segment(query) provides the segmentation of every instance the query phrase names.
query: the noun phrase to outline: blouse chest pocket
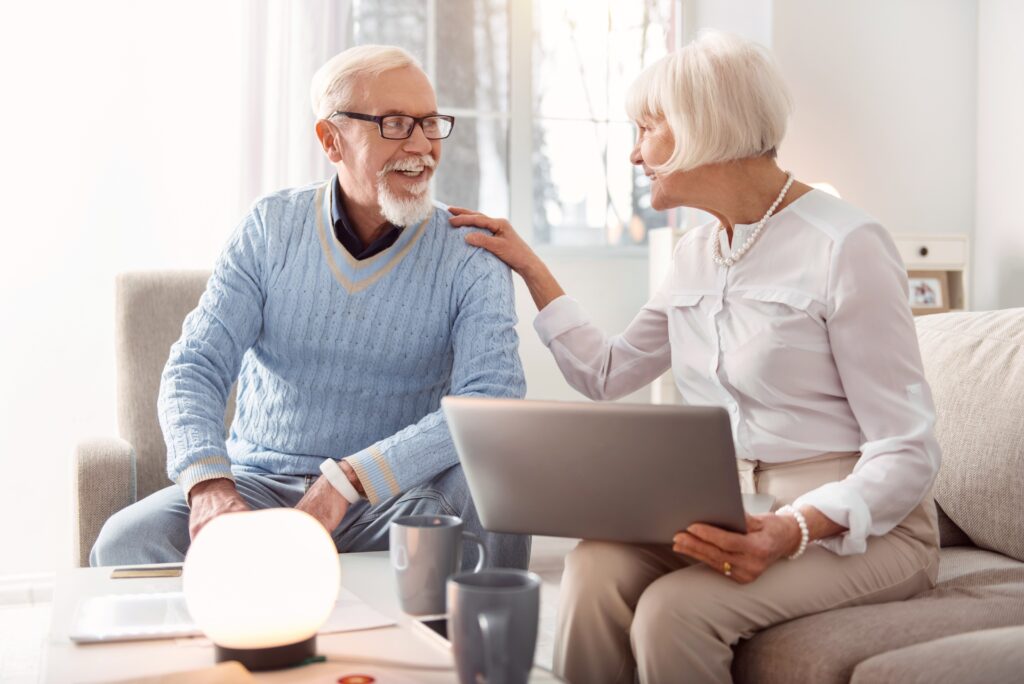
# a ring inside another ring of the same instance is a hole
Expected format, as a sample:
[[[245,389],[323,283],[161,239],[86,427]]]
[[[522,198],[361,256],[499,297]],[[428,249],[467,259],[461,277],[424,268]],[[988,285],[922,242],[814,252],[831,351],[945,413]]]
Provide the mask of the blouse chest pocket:
[[[670,296],[670,306],[674,308],[679,308],[686,309],[686,308],[698,306],[701,300],[705,296],[702,294],[678,293],[672,293]]]
[[[721,300],[720,295],[700,292],[672,292],[668,299],[667,316],[670,336],[676,344],[694,345],[699,342],[710,343],[712,339],[711,330],[713,317],[720,308]]]
[[[753,325],[745,326],[752,337],[766,333],[777,343],[781,343],[788,347],[817,352],[829,352],[831,348],[825,322],[825,305],[806,293],[795,290],[776,288],[760,288],[746,290],[739,301],[742,319],[749,318]]]

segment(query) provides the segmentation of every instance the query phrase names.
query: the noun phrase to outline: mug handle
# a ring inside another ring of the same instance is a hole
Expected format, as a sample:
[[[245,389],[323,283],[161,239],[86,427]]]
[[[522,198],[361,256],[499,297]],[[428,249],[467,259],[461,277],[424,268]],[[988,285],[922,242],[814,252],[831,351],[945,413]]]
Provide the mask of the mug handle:
[[[482,637],[483,644],[485,668],[483,680],[487,684],[505,684],[507,677],[507,654],[506,650],[508,626],[508,616],[506,612],[488,611],[478,614],[478,622]]]
[[[487,558],[486,550],[480,538],[474,534],[469,532],[462,532],[463,538],[476,544],[478,548],[478,560],[475,566],[471,572],[475,573],[480,571],[486,562]]]

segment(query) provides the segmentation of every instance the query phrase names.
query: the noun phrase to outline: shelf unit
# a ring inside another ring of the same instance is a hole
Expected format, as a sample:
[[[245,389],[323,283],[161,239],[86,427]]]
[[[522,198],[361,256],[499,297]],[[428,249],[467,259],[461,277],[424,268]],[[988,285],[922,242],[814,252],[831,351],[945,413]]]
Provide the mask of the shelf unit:
[[[948,285],[949,309],[955,311],[969,310],[969,239],[966,235],[956,234],[911,234],[899,233],[892,236],[909,274],[916,271],[945,272]]]

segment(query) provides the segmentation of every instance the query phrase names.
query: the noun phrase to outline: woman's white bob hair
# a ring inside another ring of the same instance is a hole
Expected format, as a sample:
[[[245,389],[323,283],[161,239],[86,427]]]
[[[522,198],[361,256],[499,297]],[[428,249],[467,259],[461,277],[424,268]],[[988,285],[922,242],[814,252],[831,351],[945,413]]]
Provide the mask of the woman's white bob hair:
[[[356,88],[365,77],[373,77],[390,70],[411,66],[421,68],[420,63],[409,53],[400,47],[381,45],[364,45],[347,49],[332,58],[319,68],[312,78],[310,92],[312,109],[317,119],[325,119],[336,111],[350,107],[356,95]]]
[[[674,136],[674,152],[663,165],[651,168],[662,174],[690,170],[703,165],[765,155],[773,157],[784,136],[791,107],[791,100],[777,63],[768,51],[758,44],[736,36],[715,31],[704,31],[692,42],[648,67],[633,83],[627,95],[626,110],[631,119],[641,123],[645,120],[664,118]]]

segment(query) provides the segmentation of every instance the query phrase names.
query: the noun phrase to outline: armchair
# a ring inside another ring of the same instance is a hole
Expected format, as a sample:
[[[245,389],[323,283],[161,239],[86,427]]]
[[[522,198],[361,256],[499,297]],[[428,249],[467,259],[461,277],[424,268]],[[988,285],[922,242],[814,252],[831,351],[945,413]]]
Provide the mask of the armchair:
[[[117,382],[117,413],[119,437],[91,439],[78,444],[73,459],[74,528],[73,533],[74,557],[80,566],[88,566],[89,553],[105,521],[117,511],[172,483],[166,475],[166,450],[159,424],[156,405],[161,374],[172,344],[179,338],[184,318],[197,304],[209,277],[209,271],[124,272],[117,277],[115,291],[115,347]],[[228,426],[234,413],[234,395],[232,391],[225,418]]]

